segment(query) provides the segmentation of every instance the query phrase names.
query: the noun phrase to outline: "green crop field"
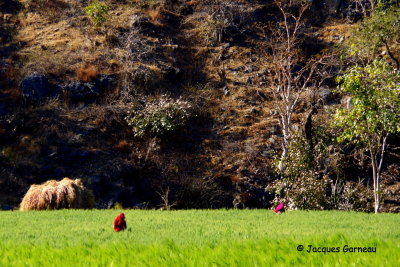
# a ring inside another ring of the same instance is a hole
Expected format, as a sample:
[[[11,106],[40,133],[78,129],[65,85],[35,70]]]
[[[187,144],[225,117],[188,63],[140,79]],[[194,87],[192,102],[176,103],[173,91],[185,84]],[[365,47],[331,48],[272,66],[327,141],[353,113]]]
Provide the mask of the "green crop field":
[[[268,210],[194,210],[184,211],[124,210],[129,228],[123,232],[114,232],[112,228],[113,219],[122,211],[116,210],[63,210],[59,211],[25,212],[11,211],[0,212],[0,266],[197,266],[330,266],[400,266],[400,214],[370,214],[350,212],[326,211],[295,211],[277,215]],[[365,247],[367,251],[352,251],[354,247]],[[304,247],[304,251],[298,251],[299,244]],[[367,252],[374,248],[377,252]]]

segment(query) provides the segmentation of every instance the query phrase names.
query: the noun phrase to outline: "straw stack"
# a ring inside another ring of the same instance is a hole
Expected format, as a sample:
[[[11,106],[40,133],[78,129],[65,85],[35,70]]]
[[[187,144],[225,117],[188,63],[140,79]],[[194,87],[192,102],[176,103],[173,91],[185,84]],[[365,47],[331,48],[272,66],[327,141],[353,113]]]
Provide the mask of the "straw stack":
[[[84,186],[80,179],[73,180],[69,178],[65,178],[61,181],[51,180],[39,185],[32,185],[24,197],[20,205],[20,210],[24,211],[31,210],[63,209],[77,209],[94,208],[94,198],[92,192],[84,187]]]

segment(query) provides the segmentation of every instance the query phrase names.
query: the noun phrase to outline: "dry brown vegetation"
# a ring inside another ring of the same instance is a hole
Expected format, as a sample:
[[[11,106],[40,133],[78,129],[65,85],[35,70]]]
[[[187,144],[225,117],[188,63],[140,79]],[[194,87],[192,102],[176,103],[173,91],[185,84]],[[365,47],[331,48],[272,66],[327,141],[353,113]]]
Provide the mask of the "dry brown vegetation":
[[[95,66],[91,65],[87,66],[83,66],[79,67],[76,71],[76,77],[77,79],[82,81],[89,82],[93,81],[94,78],[97,77],[98,73],[97,69]]]

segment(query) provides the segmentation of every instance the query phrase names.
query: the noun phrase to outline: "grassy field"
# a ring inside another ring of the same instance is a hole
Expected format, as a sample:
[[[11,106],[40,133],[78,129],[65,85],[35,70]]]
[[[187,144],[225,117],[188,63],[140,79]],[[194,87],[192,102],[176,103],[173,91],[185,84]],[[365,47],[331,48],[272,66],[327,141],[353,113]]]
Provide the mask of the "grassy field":
[[[214,210],[164,211],[149,211],[129,210],[125,211],[128,227],[126,231],[117,233],[112,230],[113,219],[122,211],[114,210],[64,210],[60,211],[25,212],[0,212],[0,266],[197,266],[289,266],[400,266],[400,214],[369,214],[349,212],[325,211],[295,211],[277,215],[268,210]],[[377,252],[344,252],[346,245],[350,247],[375,247]],[[311,245],[321,252],[307,252]],[[323,252],[333,247],[340,252]],[[304,251],[298,251],[299,244],[304,246]]]

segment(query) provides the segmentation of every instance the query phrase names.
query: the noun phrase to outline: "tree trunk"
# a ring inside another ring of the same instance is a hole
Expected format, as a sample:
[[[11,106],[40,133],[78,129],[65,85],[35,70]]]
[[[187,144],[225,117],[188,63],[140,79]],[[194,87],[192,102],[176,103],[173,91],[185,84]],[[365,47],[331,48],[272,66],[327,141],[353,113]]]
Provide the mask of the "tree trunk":
[[[379,183],[380,177],[380,173],[378,170],[376,177],[376,193],[375,191],[376,196],[375,209],[375,213],[378,213],[379,212],[380,204],[380,188]]]
[[[286,168],[286,162],[288,154],[288,149],[287,145],[284,144],[288,142],[285,142],[285,139],[282,146],[282,152],[278,167],[279,171],[282,173]]]
[[[282,115],[282,132],[283,136],[282,151],[281,157],[279,163],[278,168],[281,173],[286,169],[286,163],[288,155],[289,138],[290,138],[289,120],[286,115]]]
[[[379,196],[379,174],[377,161],[376,154],[374,154],[370,147],[371,162],[373,171],[373,183],[374,201],[374,209],[375,213],[378,213],[379,211],[379,201],[380,203]]]
[[[370,16],[375,12],[376,2],[376,0],[370,0],[371,8],[370,6],[371,9]]]

